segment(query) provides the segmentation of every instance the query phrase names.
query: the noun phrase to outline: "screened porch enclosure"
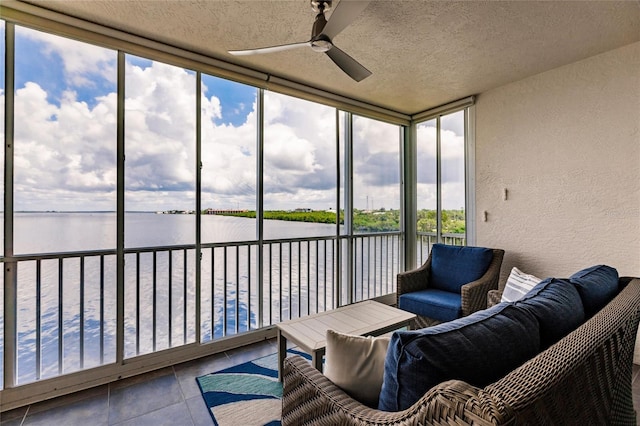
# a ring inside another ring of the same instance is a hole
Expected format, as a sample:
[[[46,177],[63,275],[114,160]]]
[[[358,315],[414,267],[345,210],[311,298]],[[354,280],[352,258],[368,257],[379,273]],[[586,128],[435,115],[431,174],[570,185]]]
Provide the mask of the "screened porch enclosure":
[[[223,78],[203,64],[148,51],[146,56],[132,53],[124,46],[72,39],[1,20],[3,132],[4,200],[2,243],[3,284],[0,288],[0,395],[4,410],[271,337],[274,323],[373,298],[392,304],[397,273],[425,261],[434,242],[467,245],[469,193],[467,156],[473,97],[410,119],[338,107]]]

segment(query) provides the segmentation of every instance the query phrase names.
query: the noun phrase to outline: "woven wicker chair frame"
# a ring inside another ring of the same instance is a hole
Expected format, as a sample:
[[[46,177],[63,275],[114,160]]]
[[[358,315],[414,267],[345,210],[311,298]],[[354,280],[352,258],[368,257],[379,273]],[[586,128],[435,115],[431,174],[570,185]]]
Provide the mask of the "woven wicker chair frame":
[[[293,356],[285,360],[282,408],[282,425],[474,425],[507,424],[530,425],[583,425],[587,424],[636,425],[632,396],[632,367],[635,342],[640,316],[640,278],[621,278],[622,291],[597,314],[557,343],[491,385],[480,389],[461,381],[448,381],[435,386],[410,408],[399,412],[384,412],[370,408],[353,399],[316,370],[303,357]]]

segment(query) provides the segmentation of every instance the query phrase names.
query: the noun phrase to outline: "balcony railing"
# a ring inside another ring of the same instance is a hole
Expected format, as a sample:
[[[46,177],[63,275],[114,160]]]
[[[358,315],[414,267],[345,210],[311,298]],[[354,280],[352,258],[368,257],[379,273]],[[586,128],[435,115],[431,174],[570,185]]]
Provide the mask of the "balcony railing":
[[[69,374],[97,367],[106,368],[105,376],[113,377],[129,363],[169,349],[196,347],[259,330],[285,320],[332,309],[345,304],[394,293],[397,273],[404,268],[401,232],[350,235],[349,236],[288,239],[202,244],[198,253],[195,244],[124,249],[123,304],[118,307],[117,250],[107,250],[21,255],[1,259],[5,266],[15,268],[15,318],[9,319],[0,311],[0,336],[15,336],[14,342],[7,344],[0,340],[0,357],[12,356],[15,371],[4,371],[4,358],[0,364],[0,398],[8,382],[13,391],[46,379],[53,390]],[[437,238],[436,234],[420,233],[417,239],[417,264],[424,262]],[[448,234],[440,237],[447,244],[465,245],[464,235]],[[117,353],[117,335],[123,335],[122,355]],[[3,334],[7,325],[16,324],[11,333]],[[124,316],[118,321],[120,310]]]
[[[333,309],[338,306],[395,292],[395,277],[402,267],[401,233],[392,232],[341,237],[325,237],[241,242],[201,244],[199,260],[195,245],[186,245],[125,249],[123,320],[124,347],[122,357],[124,361],[171,348],[192,344],[205,344],[223,338],[263,328],[284,320]],[[0,353],[15,358],[14,387],[94,367],[117,363],[116,343],[117,329],[117,250],[92,251],[23,255],[1,259],[7,265],[15,265],[16,295],[15,344],[0,346]],[[4,327],[6,318],[3,314],[0,327]]]

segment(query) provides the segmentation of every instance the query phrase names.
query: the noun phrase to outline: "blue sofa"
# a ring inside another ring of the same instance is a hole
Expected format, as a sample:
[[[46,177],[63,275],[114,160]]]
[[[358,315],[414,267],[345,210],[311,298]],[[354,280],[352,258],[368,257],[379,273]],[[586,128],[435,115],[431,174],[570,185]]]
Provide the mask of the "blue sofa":
[[[631,386],[633,353],[640,314],[640,278],[619,278],[614,268],[598,265],[579,272],[567,279],[547,279],[540,283],[520,301],[500,304],[457,320],[420,330],[395,332],[391,340],[385,362],[385,374],[378,407],[368,407],[353,399],[300,357],[289,358],[285,361],[282,423],[286,425],[315,424],[362,424],[373,425],[396,424],[635,424],[636,416],[633,407]]]

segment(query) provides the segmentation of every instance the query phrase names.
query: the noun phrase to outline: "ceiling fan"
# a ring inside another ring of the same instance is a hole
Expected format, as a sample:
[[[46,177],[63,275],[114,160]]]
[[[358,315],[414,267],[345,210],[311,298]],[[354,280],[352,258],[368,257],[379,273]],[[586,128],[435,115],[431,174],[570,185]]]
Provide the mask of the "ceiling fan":
[[[371,75],[372,73],[350,56],[333,44],[332,39],[343,30],[366,8],[370,1],[348,0],[341,0],[335,8],[329,20],[325,18],[324,13],[332,8],[332,0],[311,0],[311,7],[317,14],[312,29],[311,39],[307,41],[246,50],[232,50],[228,52],[233,55],[248,55],[277,52],[305,46],[310,46],[315,52],[324,52],[339,67],[354,80],[358,82]]]

